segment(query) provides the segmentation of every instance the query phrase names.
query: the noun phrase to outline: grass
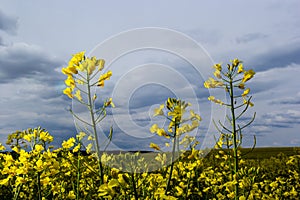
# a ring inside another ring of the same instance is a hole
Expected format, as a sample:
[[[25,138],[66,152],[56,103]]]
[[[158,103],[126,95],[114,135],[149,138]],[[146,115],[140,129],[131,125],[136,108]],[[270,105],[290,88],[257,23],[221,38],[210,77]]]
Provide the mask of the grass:
[[[279,155],[280,154],[284,154],[287,156],[291,156],[296,155],[300,153],[300,147],[256,147],[256,148],[252,150],[251,148],[242,148],[240,149],[242,154],[243,159],[252,159],[257,160],[266,159],[270,159],[271,157],[275,157]],[[207,155],[213,154],[214,151],[219,151],[217,150],[213,150]]]

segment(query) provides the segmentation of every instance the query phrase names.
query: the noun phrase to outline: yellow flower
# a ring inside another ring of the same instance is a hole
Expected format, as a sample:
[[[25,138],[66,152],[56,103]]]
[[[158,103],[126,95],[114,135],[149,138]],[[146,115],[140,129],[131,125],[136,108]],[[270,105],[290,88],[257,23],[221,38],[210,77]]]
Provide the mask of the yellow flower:
[[[222,67],[220,63],[216,64],[213,66],[217,71],[221,71],[222,69]]]
[[[79,142],[78,145],[73,148],[72,152],[75,153],[79,151],[81,147],[81,144]]]
[[[86,146],[86,152],[89,154],[91,152],[93,145],[94,144],[90,143]]]
[[[151,134],[152,133],[156,133],[157,129],[159,128],[157,124],[153,124],[150,129]]]
[[[67,198],[71,199],[75,199],[76,197],[75,192],[73,190],[69,192]]]
[[[221,79],[222,78],[221,73],[221,72],[217,70],[214,72],[214,76],[219,79]]]
[[[35,150],[39,152],[45,149],[44,148],[42,145],[38,144],[35,145]]]
[[[223,82],[219,81],[216,80],[210,77],[209,78],[208,80],[204,82],[204,87],[207,88],[215,88],[219,86],[223,86]]]
[[[14,151],[18,153],[19,152],[19,148],[16,146],[15,146],[11,149]]]
[[[27,134],[23,136],[23,140],[24,138],[26,141],[31,142],[32,139],[31,134]]]
[[[159,151],[160,149],[160,148],[157,144],[153,143],[150,143],[150,148],[152,148]]]
[[[157,134],[157,135],[162,136],[169,138],[169,136],[164,129],[160,128],[156,130]]]
[[[295,189],[295,187],[292,187],[292,190],[290,192],[291,195],[295,197],[297,197],[298,193]]]
[[[242,80],[243,83],[244,81],[244,83],[252,78],[255,74],[255,72],[251,69],[249,70],[244,72],[244,76]]]
[[[98,85],[96,86],[104,87],[104,82],[105,80],[109,80],[112,75],[112,73],[113,72],[109,71],[106,73],[101,75],[98,81]]]
[[[238,73],[240,73],[244,71],[242,62],[238,67]]]
[[[248,95],[249,91],[250,93],[250,88],[247,88],[243,93],[242,95],[243,97]]]
[[[76,137],[80,142],[86,135],[86,133],[82,132],[78,132],[80,133],[76,135]]]
[[[7,178],[0,180],[0,185],[4,185],[7,186],[9,184],[10,176],[7,177]]]
[[[43,162],[40,158],[36,163],[35,169],[38,171],[42,171],[43,169]]]
[[[26,180],[22,177],[17,177],[15,183],[16,187],[17,186],[21,184],[26,183]]]
[[[245,89],[245,84],[243,83],[241,83],[237,86],[241,89]]]
[[[252,107],[255,105],[251,102],[245,99],[243,101],[244,104],[248,104],[249,102],[249,106]]]
[[[224,105],[224,102],[220,101],[222,100],[217,99],[213,96],[209,96],[208,99],[209,100],[217,104]]]
[[[77,79],[76,82],[77,83],[81,85],[85,84],[84,83],[84,81],[79,79]]]
[[[68,76],[66,80],[65,79],[65,84],[72,89],[76,88],[75,87],[75,82],[73,78],[73,76]]]
[[[200,116],[201,115],[196,114],[193,110],[190,110],[190,118],[192,119],[196,119],[200,121],[202,120]]]
[[[73,95],[80,101],[82,101],[81,93],[80,90],[76,90],[75,94]]]
[[[80,52],[75,54],[72,55],[74,56],[70,59],[69,63],[69,66],[76,66],[76,68],[83,59],[84,61],[85,51]]]
[[[2,151],[6,149],[5,146],[3,146],[0,142],[0,151]]]
[[[105,102],[105,107],[109,106],[109,105],[114,108],[115,106],[115,105],[112,100],[112,98],[109,98],[109,100]]]
[[[51,136],[48,132],[42,131],[40,134],[40,139],[45,142],[48,141],[48,142],[52,142],[53,140],[53,136]]]
[[[67,73],[72,74],[70,75],[74,74],[78,74],[78,72],[76,68],[76,66],[69,65],[66,69]]]
[[[89,141],[94,140],[96,139],[92,136],[90,135],[89,134],[88,139]]]
[[[87,71],[90,76],[96,68],[96,58],[94,57],[90,58],[92,59],[87,59],[87,63],[88,63],[87,67]]]
[[[231,60],[231,61],[234,67],[238,66],[241,62],[241,61],[236,58],[237,59]]]
[[[42,179],[41,182],[43,186],[47,186],[50,182],[51,184],[51,179],[48,177],[46,177]]]
[[[246,200],[246,197],[245,196],[241,196],[240,195],[239,200]]]
[[[178,186],[175,186],[176,191],[177,189],[177,194],[176,192],[177,196],[181,196],[183,193],[184,192],[182,188]]]
[[[63,148],[68,149],[74,146],[75,142],[75,138],[72,137],[70,138],[66,141],[63,141],[62,146]]]
[[[71,76],[72,76],[72,72],[67,68],[62,68],[61,72],[66,75]]]
[[[164,108],[164,104],[161,104],[159,108],[155,108],[154,111],[154,115],[152,116],[164,115],[163,108]]]
[[[228,196],[226,197],[230,198],[230,199],[235,197],[235,193],[233,192],[230,193],[226,195]]]
[[[63,92],[64,94],[68,96],[68,97],[72,99],[73,97],[72,91],[73,92],[71,88],[67,87]]]
[[[101,59],[99,59],[97,65],[98,63],[98,70],[100,71],[104,68],[105,60]]]

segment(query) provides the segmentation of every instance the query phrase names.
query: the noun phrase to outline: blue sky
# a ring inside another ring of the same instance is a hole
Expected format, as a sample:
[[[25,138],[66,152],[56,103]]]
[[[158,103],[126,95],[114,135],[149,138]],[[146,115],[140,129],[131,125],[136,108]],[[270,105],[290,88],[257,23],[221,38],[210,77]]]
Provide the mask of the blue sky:
[[[109,112],[115,114],[108,116],[102,127],[105,132],[112,123],[115,128],[114,144],[116,148],[129,149],[147,149],[150,141],[162,141],[147,131],[152,123],[164,123],[164,119],[150,116],[154,107],[162,103],[169,96],[175,95],[193,102],[203,119],[197,134],[202,138],[207,137],[213,132],[210,128],[211,117],[217,118],[223,115],[223,111],[206,101],[209,92],[203,88],[203,81],[212,70],[212,64],[221,62],[225,64],[236,57],[244,61],[245,66],[253,69],[257,72],[254,78],[249,84],[255,105],[249,113],[257,112],[256,120],[245,133],[245,146],[251,145],[253,135],[257,136],[257,146],[300,146],[300,91],[299,86],[300,60],[300,15],[298,10],[300,2],[296,0],[284,1],[212,1],[208,2],[200,1],[84,1],[17,1],[5,0],[0,3],[0,126],[0,141],[4,144],[8,134],[18,130],[41,126],[54,135],[57,144],[75,134],[74,120],[66,108],[73,104],[71,100],[62,95],[64,77],[59,70],[66,65],[71,54],[84,50],[93,55],[104,58],[107,62],[107,68],[113,70],[113,76],[104,89],[96,91],[103,97],[114,96],[117,108]],[[216,108],[216,114],[211,113]]]

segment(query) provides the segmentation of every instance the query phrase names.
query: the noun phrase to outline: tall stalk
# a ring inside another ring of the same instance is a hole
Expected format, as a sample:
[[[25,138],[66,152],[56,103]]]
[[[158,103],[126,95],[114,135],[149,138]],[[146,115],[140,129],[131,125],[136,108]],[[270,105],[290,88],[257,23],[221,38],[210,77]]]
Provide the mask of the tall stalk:
[[[250,101],[252,96],[248,97],[251,88],[245,89],[245,83],[249,80],[254,76],[255,72],[252,70],[245,71],[243,67],[242,61],[235,59],[231,60],[231,64],[227,64],[227,71],[223,71],[221,64],[216,64],[212,67],[215,68],[214,76],[218,79],[210,78],[203,84],[207,88],[220,88],[225,89],[225,92],[229,94],[230,99],[229,103],[224,102],[221,100],[217,99],[213,96],[208,97],[209,100],[217,104],[223,105],[230,109],[231,116],[226,115],[226,118],[230,124],[232,128],[229,128],[224,124],[219,121],[218,126],[214,120],[214,124],[218,131],[221,135],[217,144],[217,148],[223,148],[225,145],[228,149],[232,147],[233,154],[234,166],[233,173],[233,177],[235,193],[235,200],[237,200],[239,195],[238,180],[238,176],[240,155],[238,153],[238,149],[242,143],[242,130],[253,122],[255,117],[255,113],[251,120],[245,125],[241,126],[237,124],[237,120],[243,115],[244,115],[248,108],[254,104]],[[239,92],[234,91],[234,88],[239,88],[237,89],[244,91],[238,95]],[[254,135],[254,144],[252,149],[255,147],[256,139]],[[237,114],[237,110],[242,108],[244,109]],[[242,74],[240,73],[244,73],[242,77],[238,77]],[[243,101],[239,101],[240,98]]]
[[[173,170],[175,158],[175,151],[177,144],[177,135],[176,135],[178,127],[179,126],[177,122],[175,122],[174,135],[173,141],[172,152],[171,163],[169,175],[166,189],[165,193],[166,195],[169,190],[170,188],[170,185],[172,177]]]
[[[71,110],[72,115],[78,120],[84,124],[84,128],[78,127],[82,132],[86,132],[90,135],[94,137],[94,141],[98,162],[99,171],[100,175],[100,184],[104,184],[104,173],[103,164],[101,160],[100,146],[108,141],[103,141],[101,145],[98,137],[97,128],[97,124],[101,122],[106,116],[106,107],[110,106],[115,107],[111,99],[105,101],[102,108],[96,109],[95,106],[96,94],[93,95],[91,92],[91,88],[96,86],[99,87],[104,87],[104,81],[109,80],[112,75],[111,71],[101,74],[98,80],[94,82],[91,81],[103,70],[104,66],[104,59],[97,59],[94,57],[89,58],[85,56],[85,52],[81,52],[76,54],[71,58],[67,67],[62,69],[62,73],[68,76],[66,80],[65,79],[66,89],[62,92],[70,98],[77,100],[81,104],[88,108],[91,122],[88,122],[78,116]],[[104,151],[108,145],[112,137],[112,128],[111,128],[108,140],[109,140],[107,145],[105,146]],[[87,91],[82,90],[78,85],[86,85]],[[82,94],[86,95],[87,101],[82,98]]]
[[[198,127],[201,120],[201,117],[197,114],[195,114],[193,110],[190,110],[190,115],[187,119],[183,117],[186,111],[186,108],[191,105],[191,104],[176,98],[168,98],[165,104],[160,105],[160,107],[155,110],[154,116],[159,115],[164,116],[170,121],[168,131],[163,128],[159,128],[157,124],[153,124],[150,130],[151,133],[155,133],[159,135],[164,137],[173,139],[172,146],[172,152],[170,170],[166,188],[165,193],[166,195],[170,189],[172,176],[174,166],[176,147],[178,154],[180,150],[179,147],[179,137],[185,133],[190,132]],[[149,146],[157,150],[160,150],[159,146],[155,144],[151,143]],[[163,110],[165,107],[168,111],[166,115]],[[191,122],[191,124],[186,124],[184,123]]]
[[[229,80],[230,92],[229,90],[230,98],[231,118],[233,120],[231,120],[233,139],[233,145],[234,165],[234,172],[236,180],[235,187],[235,200],[239,199],[238,198],[238,176],[237,178],[238,171],[238,167],[239,159],[237,149],[238,148],[237,139],[236,125],[235,110],[234,98],[233,89],[233,82],[232,77],[233,76],[229,75]]]
[[[90,82],[90,77],[91,76],[87,75],[87,88],[88,104],[88,108],[90,112],[91,119],[91,123],[93,131],[94,137],[95,135],[96,151],[98,159],[98,164],[100,175],[100,184],[103,184],[104,182],[103,165],[101,160],[99,139],[97,134],[97,130],[95,118],[94,114],[95,114],[93,110],[94,108],[94,103],[92,99],[91,89]]]

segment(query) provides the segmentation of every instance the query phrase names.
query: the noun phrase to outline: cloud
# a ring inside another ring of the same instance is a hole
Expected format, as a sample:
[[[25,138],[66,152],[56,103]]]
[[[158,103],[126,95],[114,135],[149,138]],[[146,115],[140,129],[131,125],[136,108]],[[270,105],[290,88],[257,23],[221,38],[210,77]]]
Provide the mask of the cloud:
[[[0,9],[0,30],[4,31],[4,32],[12,34],[16,34],[18,25],[18,21],[17,18],[9,16],[4,13]]]
[[[269,69],[278,68],[282,68],[287,67],[293,64],[300,64],[300,41],[299,39],[295,39],[290,41],[283,44],[274,45],[270,45],[265,51],[258,54],[254,55],[248,63],[247,65],[249,66],[253,66],[254,67],[256,71],[264,71]]]
[[[265,124],[272,127],[286,128],[290,128],[294,126],[292,125],[299,124],[300,124],[300,111],[294,110],[287,110],[285,111],[276,111],[268,113],[262,115],[262,118]]]
[[[55,68],[62,66],[63,62],[57,58],[51,56],[45,52],[39,47],[34,45],[30,45],[25,43],[17,43],[10,46],[4,46],[0,47],[0,55],[1,53],[0,62],[1,67],[0,70],[0,83],[5,83],[9,82],[13,79],[26,78],[33,78],[40,81],[44,82],[55,79],[55,81],[59,77],[57,71],[56,73]]]
[[[236,41],[238,44],[243,43],[248,43],[253,41],[256,40],[264,39],[264,38],[268,37],[268,35],[261,33],[250,33],[246,34],[236,38]]]
[[[29,45],[25,43],[17,43],[10,46],[4,46],[0,47],[0,66],[0,85],[1,89],[0,100],[0,104],[1,110],[0,119],[5,126],[0,126],[0,132],[1,138],[17,130],[22,130],[39,126],[48,130],[56,138],[55,145],[59,145],[61,141],[75,134],[75,128],[72,115],[66,111],[66,107],[71,104],[70,100],[61,93],[64,87],[63,81],[65,77],[58,70],[64,63],[62,59],[51,55],[38,46],[33,45]]]
[[[300,104],[300,92],[298,92],[296,96],[290,97],[285,97],[274,100],[271,101],[272,104],[276,104],[291,105],[296,105]]]

